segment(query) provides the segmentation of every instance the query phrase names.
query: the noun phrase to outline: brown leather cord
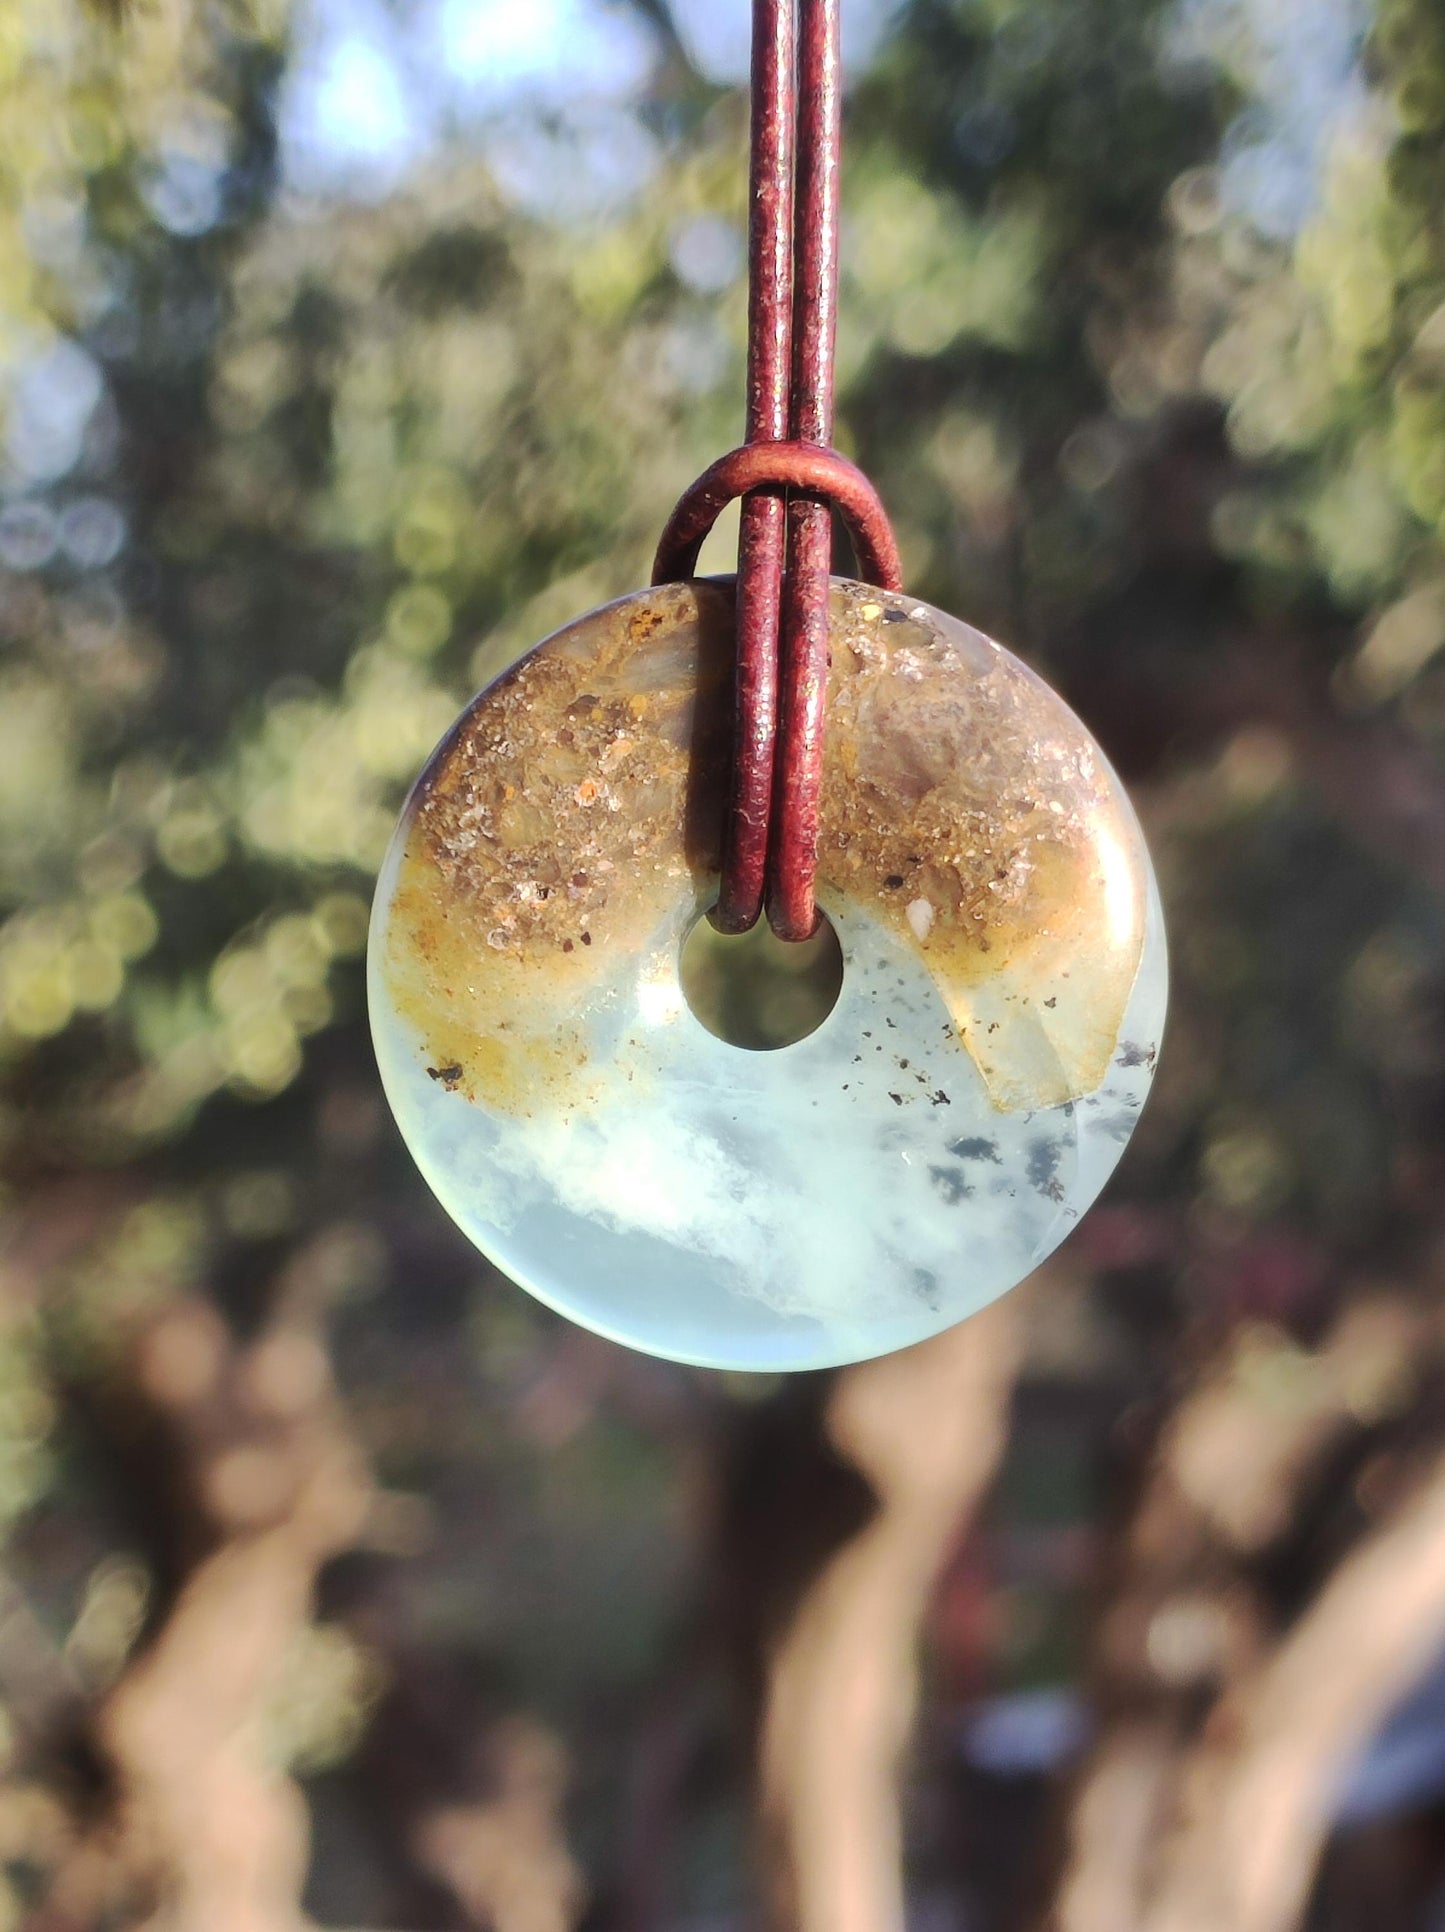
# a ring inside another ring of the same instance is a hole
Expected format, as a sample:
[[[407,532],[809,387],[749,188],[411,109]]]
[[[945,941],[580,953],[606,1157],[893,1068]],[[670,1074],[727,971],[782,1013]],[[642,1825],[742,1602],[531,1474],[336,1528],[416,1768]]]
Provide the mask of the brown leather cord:
[[[897,548],[884,508],[863,472],[831,448],[838,279],[838,222],[841,95],[837,0],[797,0],[796,38],[793,0],[754,0],[747,443],[715,463],[682,497],[660,540],[652,581],[672,581],[693,574],[702,541],[726,501],[744,495],[738,563],[734,754],[720,896],[712,918],[724,932],[749,929],[763,907],[781,938],[805,940],[817,926],[814,888],[828,668],[828,599],[834,505],[850,528],[863,577],[885,588],[901,588]]]

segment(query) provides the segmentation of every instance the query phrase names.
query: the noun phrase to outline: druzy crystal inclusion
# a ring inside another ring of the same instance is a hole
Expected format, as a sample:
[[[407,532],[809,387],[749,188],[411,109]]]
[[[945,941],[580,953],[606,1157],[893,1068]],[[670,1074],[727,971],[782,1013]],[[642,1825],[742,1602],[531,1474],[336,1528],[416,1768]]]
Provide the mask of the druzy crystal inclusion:
[[[844,949],[842,995],[816,1032],[776,1052],[750,1052],[715,1037],[688,1009],[677,970],[685,934],[716,896],[731,720],[732,584],[704,581],[651,588],[589,614],[540,645],[474,700],[435,753],[409,799],[377,885],[369,961],[371,1020],[382,1077],[400,1128],[431,1187],[470,1238],[516,1281],[583,1325],[652,1353],[715,1366],[768,1369],[822,1367],[913,1343],[971,1313],[1019,1281],[1065,1237],[1111,1173],[1148,1092],[1163,1024],[1167,973],[1162,918],[1147,851],[1124,790],[1084,727],[1055,693],[1006,650],[961,622],[910,598],[836,580],[817,896]]]

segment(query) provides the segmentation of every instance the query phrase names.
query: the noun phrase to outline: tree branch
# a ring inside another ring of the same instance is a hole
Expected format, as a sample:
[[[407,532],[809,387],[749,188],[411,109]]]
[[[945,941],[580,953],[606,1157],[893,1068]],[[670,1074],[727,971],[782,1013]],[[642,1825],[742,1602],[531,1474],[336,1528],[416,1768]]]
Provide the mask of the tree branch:
[[[1015,1360],[1014,1312],[1001,1302],[924,1345],[844,1371],[828,1404],[827,1431],[836,1449],[869,1480],[878,1510],[864,1528],[829,1557],[808,1587],[770,1661],[761,1749],[761,1814],[768,1879],[776,1922],[795,1932],[893,1932],[904,1925],[897,1774],[915,1713],[917,1635],[939,1567],[993,1474],[1003,1441]]]

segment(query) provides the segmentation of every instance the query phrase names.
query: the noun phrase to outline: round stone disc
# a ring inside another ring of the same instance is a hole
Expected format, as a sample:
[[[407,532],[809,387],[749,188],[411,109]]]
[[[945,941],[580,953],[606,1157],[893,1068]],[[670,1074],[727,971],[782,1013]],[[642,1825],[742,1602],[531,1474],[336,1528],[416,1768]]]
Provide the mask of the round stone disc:
[[[716,896],[731,714],[732,584],[707,581],[645,590],[587,615],[536,648],[473,701],[435,753],[409,799],[378,881],[369,952],[369,999],[380,1072],[397,1121],[428,1183],[469,1237],[517,1282],[566,1315],[618,1341],[684,1361],[760,1371],[828,1366],[912,1344],[979,1309],[1042,1262],[1095,1198],[1129,1138],[1152,1077],[1166,1003],[1166,940],[1150,862],[1128,798],[1092,738],[1060,698],[1011,654],[962,622],[907,597],[836,580],[817,895],[844,952],[843,988],[831,1013],[808,1037],[772,1052],[728,1045],[693,1016],[679,982],[683,941]]]

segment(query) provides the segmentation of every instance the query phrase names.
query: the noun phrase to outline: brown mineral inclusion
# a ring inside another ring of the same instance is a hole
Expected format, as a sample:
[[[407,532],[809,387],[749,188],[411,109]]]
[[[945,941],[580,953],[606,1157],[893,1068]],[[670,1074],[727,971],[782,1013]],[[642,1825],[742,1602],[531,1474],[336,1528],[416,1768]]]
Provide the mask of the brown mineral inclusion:
[[[412,796],[387,935],[385,971],[395,999],[449,1085],[503,1112],[579,1104],[589,1088],[582,1013],[655,938],[684,900],[690,916],[715,897],[731,713],[732,584],[704,581],[649,589],[588,614],[539,646],[476,698],[435,754]],[[915,600],[836,580],[831,597],[832,652],[818,873],[820,905],[852,904],[887,925],[924,963],[997,1108],[1053,1106],[1096,1090],[1105,1078],[1143,949],[1148,869],[1142,838],[1121,787],[1081,724],[1043,681],[983,635]]]

